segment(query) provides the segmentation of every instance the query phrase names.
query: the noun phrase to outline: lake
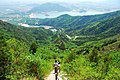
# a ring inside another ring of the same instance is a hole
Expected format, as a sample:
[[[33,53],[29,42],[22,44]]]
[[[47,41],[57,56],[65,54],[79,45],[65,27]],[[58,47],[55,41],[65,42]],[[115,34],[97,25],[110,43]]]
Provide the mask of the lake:
[[[52,12],[48,12],[44,13],[46,12],[40,13],[33,13],[28,16],[31,18],[44,18],[42,19],[47,18],[53,18],[57,17],[61,15],[67,14],[73,16],[79,16],[92,15],[101,14],[108,13],[108,11],[101,11],[89,10],[90,11],[82,12],[73,11],[65,12],[58,12],[56,11]],[[110,11],[109,10],[109,12],[110,12]],[[112,12],[112,11],[111,10],[111,12]]]

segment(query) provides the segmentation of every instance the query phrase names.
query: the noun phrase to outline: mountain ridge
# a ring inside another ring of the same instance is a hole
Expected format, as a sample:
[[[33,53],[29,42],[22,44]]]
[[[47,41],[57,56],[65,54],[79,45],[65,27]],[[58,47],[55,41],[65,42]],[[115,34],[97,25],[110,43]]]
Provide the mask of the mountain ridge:
[[[69,11],[70,9],[63,6],[57,3],[52,3],[48,2],[50,3],[46,3],[39,5],[38,5],[34,7],[29,11],[27,12],[30,13],[40,13],[47,12],[56,11],[60,12]]]
[[[84,16],[72,16],[65,14],[66,15],[62,15],[56,18],[52,18],[40,19],[36,19],[38,20],[38,24],[36,25],[47,25],[57,27],[66,28],[70,28],[74,27],[78,28],[84,26],[84,25],[88,25],[90,23],[99,21],[105,19],[113,17],[118,16],[120,15],[120,11],[117,11],[113,12],[105,14],[98,15]],[[29,23],[28,21],[28,24],[32,25],[30,24],[34,25],[34,23]]]

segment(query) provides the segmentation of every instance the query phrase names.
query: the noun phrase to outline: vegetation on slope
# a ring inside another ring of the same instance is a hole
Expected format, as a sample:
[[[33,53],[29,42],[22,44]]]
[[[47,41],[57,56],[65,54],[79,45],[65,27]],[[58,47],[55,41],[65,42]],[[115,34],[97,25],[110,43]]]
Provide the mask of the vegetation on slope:
[[[44,43],[48,44],[49,42],[48,43],[49,37],[50,36],[53,34],[52,31],[48,30],[46,30],[43,28],[31,28],[19,26],[13,25],[6,22],[0,21],[0,34],[6,36],[6,38],[15,38],[19,40],[26,41],[24,42],[30,43],[36,40],[36,41],[40,42],[44,44]]]
[[[69,31],[80,29],[87,26],[88,25],[92,23],[94,23],[102,20],[111,18],[116,17],[120,15],[120,11],[118,11],[114,12],[105,14],[88,16],[72,16],[65,14],[66,15],[62,15],[56,18],[39,19],[40,18],[36,19],[37,18],[33,19],[27,19],[26,22],[27,24],[32,25],[45,25],[57,27],[63,28],[67,28],[67,31],[71,30]],[[39,24],[34,24],[37,22]]]
[[[120,16],[117,17],[111,18],[110,18],[99,22],[92,25],[86,26],[88,27],[81,29],[79,32],[79,30],[74,33],[74,34],[79,35],[89,35],[87,36],[92,35],[102,35],[100,34],[104,35],[111,36],[118,34],[119,34],[120,30],[119,32],[120,24]]]
[[[57,33],[52,33],[51,31],[43,29],[44,28],[27,28],[19,26],[17,26],[1,21],[0,22],[0,79],[2,80],[6,79],[11,80],[30,79],[43,80],[45,76],[47,76],[49,73],[53,68],[53,64],[55,59],[60,60],[61,62],[61,69],[65,72],[67,73],[67,77],[71,80],[88,80],[86,79],[94,80],[98,79],[99,80],[119,80],[120,78],[120,69],[119,71],[120,65],[120,41],[119,28],[120,18],[118,17],[113,17],[115,18],[110,18],[105,20],[93,23],[92,22],[89,26],[87,25],[85,30],[83,29],[82,28],[81,32],[87,31],[84,35],[77,37],[74,41],[73,39],[73,44],[70,39],[67,38],[65,33],[61,31],[55,32]],[[71,20],[69,16],[65,19]],[[89,31],[90,28],[95,31]],[[75,45],[76,41],[79,46]],[[64,20],[64,15],[63,18]],[[109,37],[112,36],[114,37]],[[110,38],[105,38],[108,37]]]
[[[5,79],[12,80],[29,79],[34,79],[43,80],[45,76],[49,74],[49,73],[52,69],[54,61],[60,54],[64,49],[65,51],[65,45],[62,39],[63,39],[62,36],[57,39],[53,36],[54,37],[52,40],[51,38],[53,33],[51,31],[43,29],[44,28],[26,28],[21,26],[17,26],[1,21],[0,22],[0,61],[1,59],[0,66],[0,79],[4,80]],[[51,40],[54,42],[54,41],[58,40],[59,43],[52,44]],[[60,45],[57,44],[61,43],[60,44]],[[56,35],[59,36],[61,35]],[[31,47],[30,45],[31,43]]]
[[[119,80],[120,78],[120,69],[119,71],[120,65],[119,66],[120,62],[120,36],[115,36],[114,38],[110,38],[102,40],[97,42],[98,41],[94,42],[88,42],[83,45],[81,45],[81,46],[77,48],[73,48],[71,52],[72,53],[70,53],[64,58],[62,67],[65,72],[69,75],[68,77],[72,80],[87,80],[85,79],[96,80],[98,79],[103,80],[101,79],[106,80]]]

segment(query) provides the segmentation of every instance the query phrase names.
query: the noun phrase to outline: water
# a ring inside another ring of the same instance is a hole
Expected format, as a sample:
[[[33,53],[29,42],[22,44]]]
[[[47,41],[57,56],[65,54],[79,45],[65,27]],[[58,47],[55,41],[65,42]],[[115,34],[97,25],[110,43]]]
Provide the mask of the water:
[[[19,25],[26,27],[33,27],[31,28],[35,27],[33,28],[42,27],[45,29],[48,29],[52,31],[52,32],[56,32],[58,30],[56,29],[52,26],[42,26],[44,25],[38,26],[32,26],[27,24],[19,23]]]
[[[59,12],[55,11],[57,12],[53,12],[41,13],[33,13],[29,15],[31,19],[32,18],[53,18],[57,17],[61,15],[67,14],[73,16],[78,16],[91,15],[100,14],[109,13],[106,11],[102,11],[104,12],[98,11],[97,11],[93,10],[95,11],[91,11],[81,12],[82,13],[73,11],[65,12]]]

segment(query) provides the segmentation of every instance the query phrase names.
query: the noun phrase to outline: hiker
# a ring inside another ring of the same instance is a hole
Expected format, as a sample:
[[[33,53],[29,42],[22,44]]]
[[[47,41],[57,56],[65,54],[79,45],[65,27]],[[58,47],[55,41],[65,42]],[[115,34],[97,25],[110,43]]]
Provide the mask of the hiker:
[[[60,71],[60,62],[58,62],[58,74]]]
[[[55,60],[54,67],[55,73],[59,72],[58,71],[58,64],[57,60]]]
[[[56,59],[54,64],[55,76],[55,80],[58,80],[58,77],[57,79],[58,75],[58,63]]]

